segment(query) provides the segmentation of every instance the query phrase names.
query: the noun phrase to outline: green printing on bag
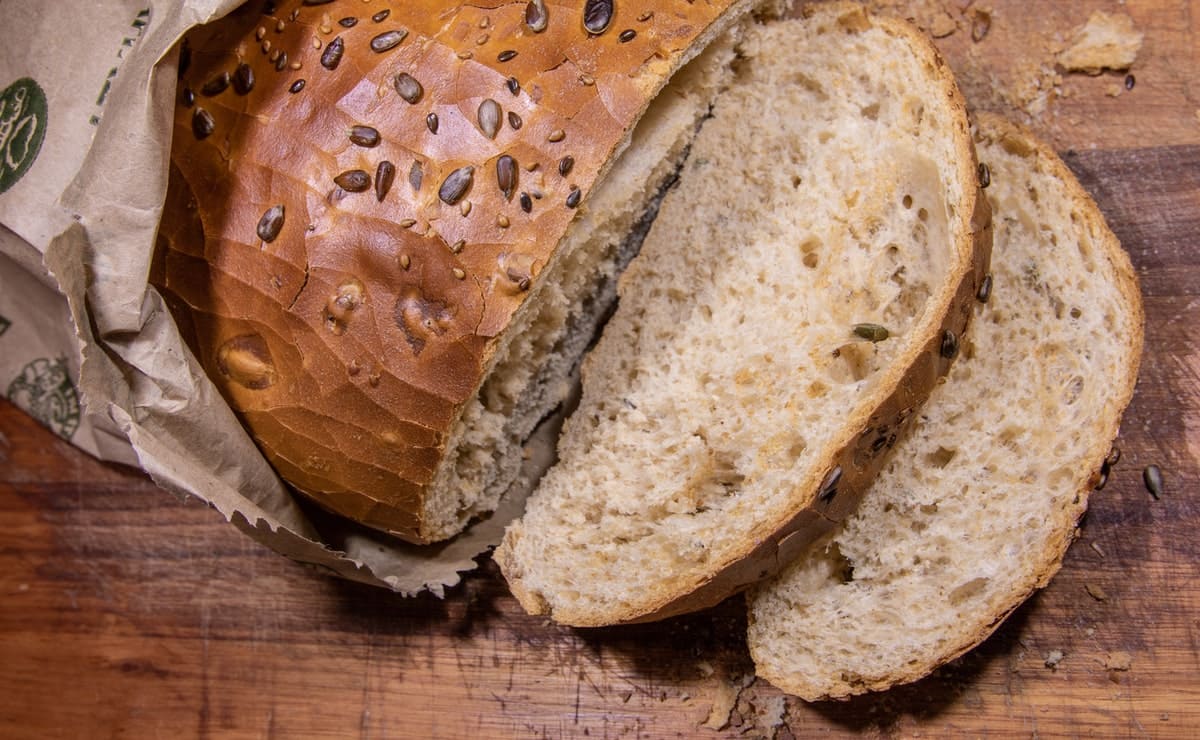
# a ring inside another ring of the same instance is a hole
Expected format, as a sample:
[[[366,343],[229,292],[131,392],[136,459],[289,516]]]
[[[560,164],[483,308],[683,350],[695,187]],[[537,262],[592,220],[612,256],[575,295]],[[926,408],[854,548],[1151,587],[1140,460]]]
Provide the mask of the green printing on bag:
[[[10,384],[7,393],[9,400],[62,438],[69,440],[78,428],[80,419],[80,407],[77,392],[72,382],[64,359],[54,360],[43,358],[30,362]]]
[[[4,89],[0,96],[0,193],[4,193],[19,181],[36,160],[44,140],[48,119],[47,101],[41,87],[32,78],[21,78]]]

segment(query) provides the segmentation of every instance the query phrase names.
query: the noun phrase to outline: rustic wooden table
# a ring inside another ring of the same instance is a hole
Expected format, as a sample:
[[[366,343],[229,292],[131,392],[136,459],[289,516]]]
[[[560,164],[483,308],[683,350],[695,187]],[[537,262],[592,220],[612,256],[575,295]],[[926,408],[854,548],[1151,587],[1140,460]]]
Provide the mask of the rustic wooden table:
[[[809,705],[784,697],[764,682],[751,682],[741,603],[735,599],[707,612],[654,625],[590,631],[565,629],[522,614],[490,560],[444,598],[409,598],[320,576],[244,538],[211,509],[169,497],[136,471],[96,462],[47,432],[6,402],[0,404],[0,735],[7,737],[100,736],[624,737],[797,736],[864,732],[877,735],[1200,736],[1200,550],[1195,533],[1200,526],[1200,190],[1200,6],[1187,0],[1053,1],[990,0],[990,26],[981,41],[971,41],[974,6],[955,2],[875,2],[876,6],[899,6],[928,28],[948,29],[942,10],[958,29],[940,41],[975,105],[1016,114],[1054,142],[1097,200],[1137,266],[1146,303],[1148,341],[1141,379],[1119,443],[1125,455],[1090,512],[1061,572],[1051,586],[1020,609],[980,648],[914,685],[844,703]],[[1128,13],[1146,37],[1127,91],[1124,74],[1055,76],[1054,51],[1095,8]],[[1143,487],[1140,471],[1152,462],[1164,470],[1165,494],[1156,502]],[[702,727],[713,705],[741,692],[721,731]],[[1053,650],[1063,654],[1055,669],[1045,663]],[[1127,652],[1128,670],[1109,669]]]

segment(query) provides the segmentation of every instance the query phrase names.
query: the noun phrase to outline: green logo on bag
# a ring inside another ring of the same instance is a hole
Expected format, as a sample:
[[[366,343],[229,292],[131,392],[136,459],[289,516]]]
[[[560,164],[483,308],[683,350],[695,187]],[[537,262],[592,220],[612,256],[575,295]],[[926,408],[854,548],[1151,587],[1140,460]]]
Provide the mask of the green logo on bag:
[[[0,316],[0,337],[10,328],[11,322],[3,316]]]
[[[10,384],[7,393],[9,400],[59,436],[69,440],[78,428],[80,419],[80,407],[77,392],[71,380],[65,360],[36,359],[25,366],[20,374]]]
[[[6,88],[0,95],[0,193],[5,192],[20,180],[36,159],[44,140],[48,115],[46,98],[40,86],[31,78],[21,78]]]

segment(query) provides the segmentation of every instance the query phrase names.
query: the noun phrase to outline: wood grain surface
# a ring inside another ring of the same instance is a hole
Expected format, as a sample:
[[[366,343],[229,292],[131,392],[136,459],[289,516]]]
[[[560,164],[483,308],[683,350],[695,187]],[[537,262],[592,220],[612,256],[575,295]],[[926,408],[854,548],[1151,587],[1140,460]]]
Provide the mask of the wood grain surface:
[[[981,42],[970,37],[975,2],[947,2],[879,2],[931,28],[944,11],[957,29],[939,41],[975,104],[1021,118],[1051,140],[1095,197],[1138,268],[1146,303],[1147,347],[1137,394],[1122,426],[1122,460],[1094,502],[1061,573],[981,647],[916,684],[843,703],[803,704],[752,678],[740,599],[688,617],[630,628],[578,631],[524,615],[489,559],[442,600],[427,596],[409,599],[319,575],[248,540],[202,504],[170,498],[138,472],[94,461],[43,429],[5,401],[0,408],[0,737],[805,737],[818,735],[1200,737],[1200,465],[1200,90],[1200,4],[1184,1],[1085,2],[990,0],[991,25]],[[1091,77],[1055,73],[1052,54],[1095,9],[1127,13],[1146,36],[1127,91],[1124,72]],[[1165,494],[1155,501],[1143,487],[1141,470],[1153,462],[1164,470]],[[701,726],[722,700],[734,704],[723,729]],[[1053,669],[1046,656],[1063,654]]]

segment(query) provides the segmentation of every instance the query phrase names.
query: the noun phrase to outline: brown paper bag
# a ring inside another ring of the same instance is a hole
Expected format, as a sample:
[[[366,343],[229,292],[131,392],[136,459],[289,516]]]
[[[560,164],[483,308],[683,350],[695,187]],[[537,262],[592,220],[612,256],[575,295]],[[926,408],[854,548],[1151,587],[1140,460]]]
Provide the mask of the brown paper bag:
[[[99,458],[138,465],[166,490],[203,499],[251,537],[288,556],[349,578],[411,594],[427,589],[439,594],[475,565],[473,558],[500,540],[504,524],[519,512],[524,497],[512,494],[502,509],[450,542],[428,547],[411,546],[315,510],[297,499],[280,481],[187,349],[161,299],[147,281],[166,186],[179,39],[191,27],[220,18],[240,4],[240,0],[96,0],[86,3],[48,3],[43,0],[8,0],[0,10],[0,391],[59,435]],[[547,428],[518,487],[523,489],[549,461],[554,429]]]

